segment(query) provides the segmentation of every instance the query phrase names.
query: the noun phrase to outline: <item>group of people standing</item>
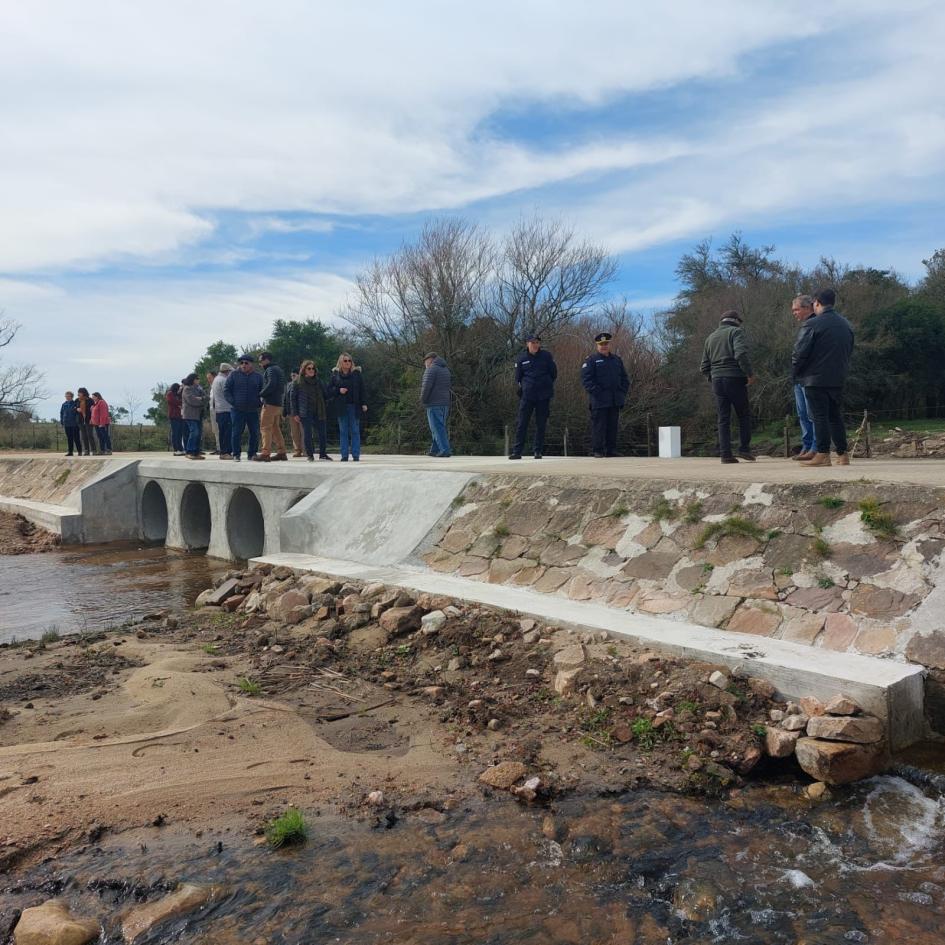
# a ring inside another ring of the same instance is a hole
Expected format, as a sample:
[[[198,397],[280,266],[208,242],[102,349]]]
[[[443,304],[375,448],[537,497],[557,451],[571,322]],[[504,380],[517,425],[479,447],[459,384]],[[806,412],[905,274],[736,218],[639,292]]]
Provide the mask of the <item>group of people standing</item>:
[[[854,332],[849,322],[835,310],[836,295],[833,289],[825,288],[813,295],[800,294],[793,300],[791,310],[799,328],[792,355],[791,372],[796,407],[802,434],[801,451],[792,457],[806,467],[832,466],[831,445],[836,453],[836,465],[849,465],[848,441],[842,412],[844,387],[854,346]],[[733,309],[722,313],[720,325],[706,338],[700,372],[711,381],[717,405],[719,449],[722,463],[736,463],[740,460],[755,461],[751,448],[751,416],[747,389],[755,380],[740,314]],[[731,438],[731,414],[734,409],[739,425],[739,444],[737,455],[733,452]]]
[[[321,381],[314,361],[305,359],[297,371],[292,371],[288,381],[269,351],[259,355],[259,372],[253,354],[239,356],[236,367],[224,361],[217,372],[208,372],[206,388],[194,372],[169,388],[166,395],[174,455],[196,460],[206,458],[202,446],[202,420],[208,414],[218,447],[211,453],[224,460],[241,461],[243,434],[248,431],[248,460],[260,462],[289,460],[282,423],[287,417],[294,455],[314,462],[316,437],[319,460],[331,461],[327,451],[327,422],[331,403],[338,420],[342,461],[360,460],[360,419],[367,409],[362,372],[347,352],[341,355],[328,381]]]
[[[111,418],[108,404],[99,392],[90,393],[86,387],[79,387],[76,393],[67,390],[64,395],[65,399],[60,409],[60,422],[67,437],[67,456],[111,455],[113,450],[110,432]]]

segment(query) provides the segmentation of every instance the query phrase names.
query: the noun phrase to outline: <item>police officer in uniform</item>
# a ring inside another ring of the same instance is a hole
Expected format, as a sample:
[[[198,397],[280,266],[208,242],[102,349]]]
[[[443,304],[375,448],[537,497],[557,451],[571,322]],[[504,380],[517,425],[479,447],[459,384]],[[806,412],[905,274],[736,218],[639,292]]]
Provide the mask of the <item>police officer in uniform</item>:
[[[519,406],[516,436],[509,458],[513,460],[521,459],[529,422],[533,412],[535,416],[534,459],[541,459],[543,454],[545,434],[557,368],[551,353],[541,348],[541,338],[533,333],[526,340],[526,350],[519,355],[515,363],[515,381],[518,387]]]
[[[625,403],[630,382],[621,358],[610,351],[612,336],[609,332],[601,332],[595,336],[597,351],[584,360],[581,370],[582,385],[588,393],[592,422],[592,450],[594,458],[615,457],[619,412]]]

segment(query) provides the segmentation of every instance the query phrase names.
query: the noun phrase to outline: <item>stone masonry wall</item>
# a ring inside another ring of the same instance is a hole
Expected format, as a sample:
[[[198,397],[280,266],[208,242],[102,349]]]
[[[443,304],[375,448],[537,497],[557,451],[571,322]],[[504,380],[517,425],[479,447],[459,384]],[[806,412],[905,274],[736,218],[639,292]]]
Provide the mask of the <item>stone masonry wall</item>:
[[[456,502],[445,532],[422,556],[431,569],[484,581],[531,588],[540,592],[744,633],[780,638],[831,650],[910,658],[929,665],[930,636],[917,637],[911,618],[932,591],[945,543],[945,490],[870,482],[697,487],[685,482],[635,482],[555,478],[528,481],[514,477],[490,477],[472,482]]]

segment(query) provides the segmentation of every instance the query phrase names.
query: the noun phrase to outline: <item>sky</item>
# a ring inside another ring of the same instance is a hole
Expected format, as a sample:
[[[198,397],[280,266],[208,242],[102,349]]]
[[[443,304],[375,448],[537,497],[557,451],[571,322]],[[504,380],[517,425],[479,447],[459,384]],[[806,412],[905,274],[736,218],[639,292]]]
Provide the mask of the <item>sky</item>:
[[[147,401],[155,382],[179,380],[214,340],[264,341],[275,318],[338,320],[357,273],[376,256],[395,251],[433,217],[461,215],[499,233],[526,215],[561,220],[618,257],[620,274],[612,289],[644,315],[668,304],[678,289],[673,273],[679,256],[705,237],[721,243],[736,230],[751,244],[774,244],[778,257],[805,265],[827,255],[849,264],[894,268],[911,281],[922,277],[922,260],[945,244],[945,6],[939,2],[700,0],[480,1],[476,3],[282,0],[131,3],[33,1],[0,5],[0,310],[23,326],[14,344],[0,353],[5,363],[34,362],[44,371],[49,395],[38,407],[40,417],[55,416],[65,388],[99,389],[113,406]]]

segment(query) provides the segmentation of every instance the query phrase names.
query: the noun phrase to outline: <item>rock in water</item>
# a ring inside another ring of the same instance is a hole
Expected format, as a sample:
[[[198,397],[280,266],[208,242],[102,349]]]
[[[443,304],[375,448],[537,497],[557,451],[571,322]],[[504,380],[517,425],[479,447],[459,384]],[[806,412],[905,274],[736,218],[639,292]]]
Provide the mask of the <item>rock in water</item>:
[[[809,737],[799,738],[795,751],[798,762],[803,770],[814,779],[832,785],[844,784],[877,774],[882,769],[883,753],[880,744],[868,745],[829,741]]]
[[[64,902],[53,899],[35,907],[24,910],[14,932],[14,942],[18,945],[83,945],[97,938],[100,933],[100,924],[94,919],[73,917]]]
[[[126,942],[132,943],[159,924],[191,912],[207,903],[218,890],[214,887],[191,884],[184,884],[172,893],[157,901],[136,906],[130,909],[122,919],[122,932]]]

